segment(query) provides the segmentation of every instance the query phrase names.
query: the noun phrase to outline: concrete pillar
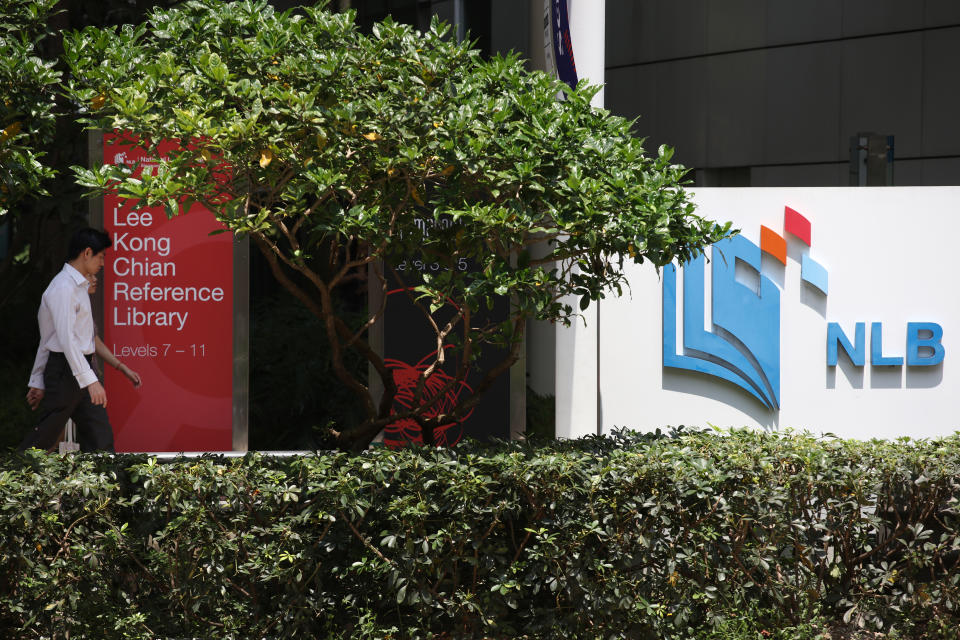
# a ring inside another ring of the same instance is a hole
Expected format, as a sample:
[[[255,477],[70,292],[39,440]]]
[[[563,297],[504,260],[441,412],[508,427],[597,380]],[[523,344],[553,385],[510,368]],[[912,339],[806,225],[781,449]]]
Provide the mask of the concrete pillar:
[[[598,393],[600,308],[598,303],[593,303],[571,327],[556,326],[555,338],[556,437],[573,438],[600,432],[600,410]],[[569,0],[570,29],[578,80],[586,79],[590,84],[602,85],[604,81],[605,15],[605,0]],[[594,107],[603,107],[603,90],[593,98]],[[572,298],[565,302],[578,309],[579,300]]]

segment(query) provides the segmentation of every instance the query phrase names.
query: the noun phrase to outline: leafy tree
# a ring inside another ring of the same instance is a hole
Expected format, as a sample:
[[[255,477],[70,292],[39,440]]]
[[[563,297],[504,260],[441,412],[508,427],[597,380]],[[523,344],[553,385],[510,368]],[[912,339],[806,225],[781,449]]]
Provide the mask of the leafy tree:
[[[0,5],[0,246],[0,332],[7,338],[0,342],[0,449],[15,444],[21,439],[23,427],[31,421],[29,409],[23,399],[25,385],[35,345],[23,347],[31,342],[30,332],[35,330],[36,303],[24,294],[36,291],[39,280],[29,262],[30,253],[42,231],[45,217],[32,215],[33,198],[46,193],[55,172],[45,154],[55,134],[60,75],[53,60],[43,54],[41,43],[50,32],[49,22],[58,0],[4,0]]]
[[[402,417],[417,421],[429,445],[434,429],[467,414],[490,383],[516,360],[528,318],[571,322],[578,312],[564,301],[574,296],[583,308],[609,291],[622,292],[625,261],[665,263],[689,259],[729,230],[697,216],[680,184],[687,170],[672,163],[669,148],[650,159],[630,132],[630,122],[589,106],[596,87],[566,88],[544,74],[527,72],[516,55],[485,60],[467,44],[456,44],[438,22],[425,34],[387,20],[365,35],[354,24],[352,14],[329,13],[320,5],[277,14],[265,2],[194,0],[175,9],[154,11],[143,25],[111,29],[88,28],[66,38],[66,56],[73,73],[71,96],[89,109],[89,126],[134,132],[148,149],[167,138],[182,141],[152,175],[140,176],[125,167],[75,168],[81,183],[97,190],[118,189],[122,196],[178,214],[181,204],[203,203],[236,234],[249,236],[270,262],[274,276],[322,321],[336,374],[363,407],[365,418],[333,432],[342,448],[363,449],[384,426]],[[435,333],[438,354],[419,378],[412,409],[392,414],[396,388],[391,372],[366,336],[385,308],[372,308],[358,329],[337,314],[336,292],[369,274],[369,285],[384,293],[402,283],[413,285],[410,295]],[[437,413],[423,391],[430,376],[451,359],[450,342],[458,354],[450,385],[463,381],[485,346],[505,346],[507,357],[486,372],[476,391],[449,412]],[[378,402],[367,383],[344,366],[345,351],[359,350],[380,377],[384,391]],[[497,296],[510,296],[509,321],[491,324],[483,312]],[[439,270],[411,275],[412,258],[439,264]],[[434,312],[448,302],[453,314],[439,322]]]
[[[0,221],[4,220],[11,207],[25,196],[44,193],[42,182],[52,176],[52,170],[41,162],[43,145],[52,139],[55,129],[55,107],[61,72],[54,69],[55,61],[41,59],[36,49],[39,40],[48,34],[48,21],[58,0],[8,0],[0,4],[0,86],[4,87],[0,106]]]

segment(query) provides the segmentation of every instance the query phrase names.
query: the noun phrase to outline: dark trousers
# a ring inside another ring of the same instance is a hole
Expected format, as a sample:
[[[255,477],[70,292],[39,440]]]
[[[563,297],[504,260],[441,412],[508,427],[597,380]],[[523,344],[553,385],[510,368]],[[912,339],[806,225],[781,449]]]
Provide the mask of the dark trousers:
[[[17,449],[21,451],[33,447],[46,450],[54,446],[68,419],[72,418],[76,426],[79,445],[82,452],[103,451],[114,452],[113,434],[105,407],[92,404],[88,390],[80,388],[63,353],[51,352],[44,371],[45,394],[40,406],[41,416],[36,427],[28,432]]]

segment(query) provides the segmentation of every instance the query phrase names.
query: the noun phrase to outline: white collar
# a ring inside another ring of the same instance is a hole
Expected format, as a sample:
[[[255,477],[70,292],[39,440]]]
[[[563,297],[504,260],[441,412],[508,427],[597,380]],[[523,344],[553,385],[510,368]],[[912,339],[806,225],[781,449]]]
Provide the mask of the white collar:
[[[85,285],[89,285],[89,282],[85,276],[81,274],[78,270],[69,263],[65,263],[63,269],[74,281],[77,286]]]

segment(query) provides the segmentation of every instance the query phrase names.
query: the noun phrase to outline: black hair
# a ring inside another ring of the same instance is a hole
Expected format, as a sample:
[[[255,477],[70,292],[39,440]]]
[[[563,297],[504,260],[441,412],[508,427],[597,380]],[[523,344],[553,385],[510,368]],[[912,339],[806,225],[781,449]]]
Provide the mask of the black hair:
[[[68,250],[68,261],[72,261],[78,257],[88,248],[92,250],[94,255],[98,254],[111,246],[112,242],[108,234],[104,231],[92,228],[84,228],[76,231],[73,235],[70,242]]]

